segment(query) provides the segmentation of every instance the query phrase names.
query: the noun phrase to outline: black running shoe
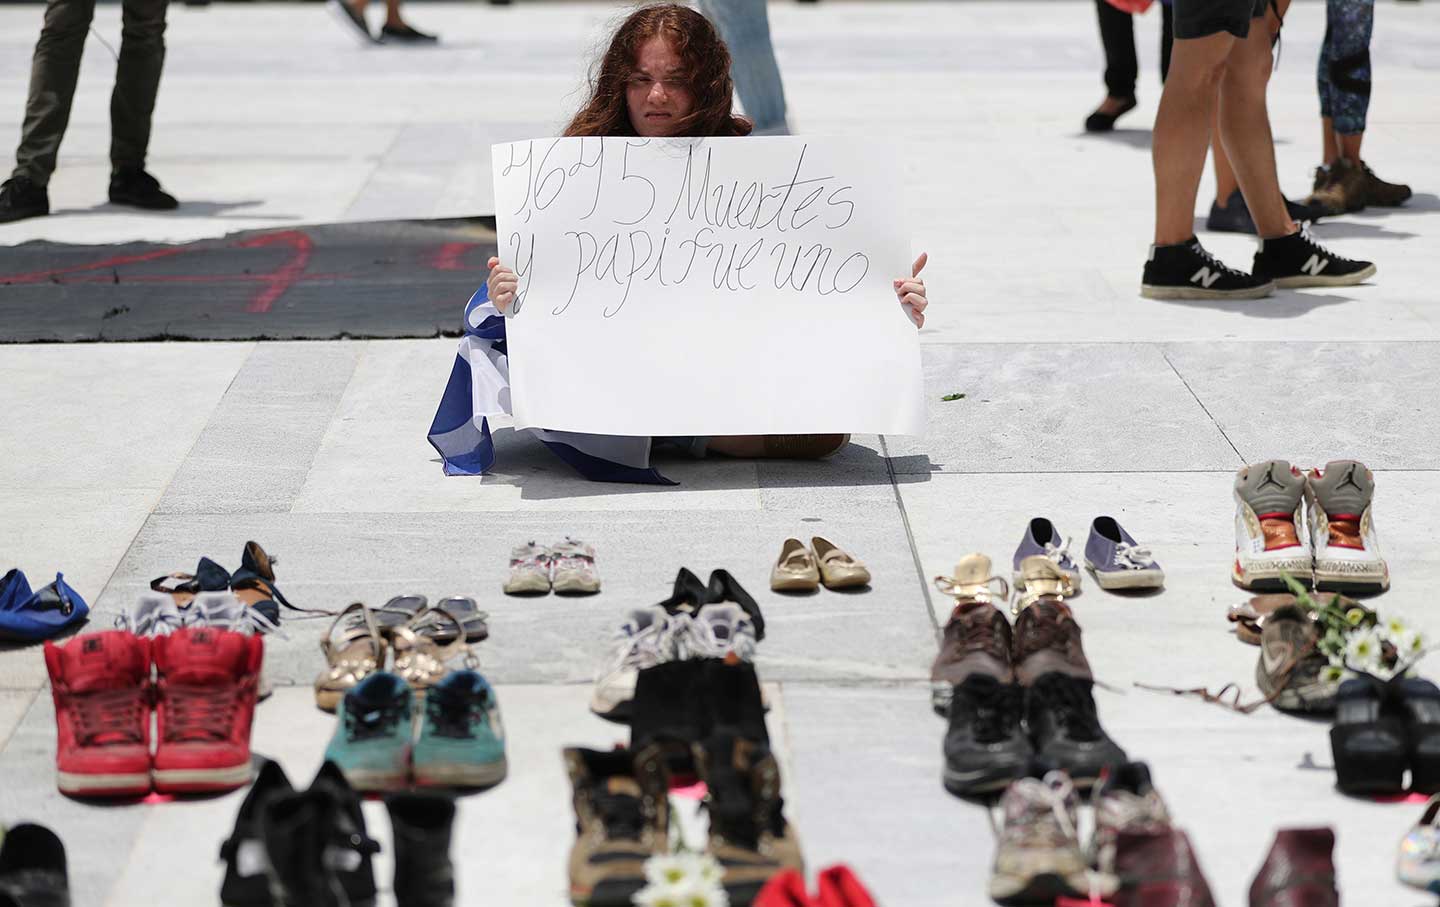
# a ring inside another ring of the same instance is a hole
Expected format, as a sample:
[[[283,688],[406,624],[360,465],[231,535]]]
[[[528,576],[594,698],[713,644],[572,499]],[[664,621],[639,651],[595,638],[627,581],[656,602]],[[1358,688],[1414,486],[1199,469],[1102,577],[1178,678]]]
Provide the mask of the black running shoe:
[[[945,765],[942,778],[945,788],[956,796],[971,799],[1001,791],[1012,781],[1027,775],[1034,750],[1021,728],[1023,692],[1020,687],[1002,682],[986,674],[972,674],[954,688],[949,714],[949,728],[943,742]]]
[[[1332,287],[1356,285],[1377,273],[1374,263],[1346,259],[1332,253],[1321,246],[1303,228],[1293,234],[1275,239],[1262,239],[1254,258],[1253,272],[1256,279],[1272,280],[1277,287]]]
[[[381,30],[379,38],[381,43],[411,44],[433,44],[439,41],[439,36],[422,32],[406,24],[395,26],[385,24]]]
[[[47,189],[37,185],[26,176],[16,176],[0,184],[0,223],[7,223],[29,218],[48,215],[50,211]]]
[[[1045,764],[1061,768],[1069,774],[1077,787],[1087,787],[1099,777],[1103,769],[1124,764],[1127,760],[1125,753],[1106,733],[1100,724],[1092,693],[1093,681],[1058,673],[1040,676],[1029,690],[1026,705],[1026,722],[1040,758]]]
[[[1212,202],[1212,206],[1206,222],[1206,230],[1213,232],[1229,232],[1255,235],[1257,231],[1241,192],[1237,189],[1229,196],[1224,207]],[[1298,223],[1317,220],[1328,213],[1327,209],[1285,199],[1285,204],[1289,217]]]
[[[1249,275],[1226,266],[1203,248],[1198,239],[1193,237],[1184,243],[1151,247],[1150,256],[1143,270],[1141,296],[1154,299],[1256,299],[1270,295],[1275,286],[1269,279]]]
[[[148,210],[172,210],[178,207],[178,201],[163,190],[157,180],[145,170],[122,170],[112,174],[109,189],[109,199],[112,203],[131,206]]]

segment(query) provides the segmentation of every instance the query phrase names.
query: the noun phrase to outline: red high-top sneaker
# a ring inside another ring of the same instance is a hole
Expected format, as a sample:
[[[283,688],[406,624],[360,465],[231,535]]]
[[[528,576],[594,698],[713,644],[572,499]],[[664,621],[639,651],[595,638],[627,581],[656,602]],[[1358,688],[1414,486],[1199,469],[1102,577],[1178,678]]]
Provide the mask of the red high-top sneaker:
[[[55,706],[57,737],[57,786],[62,793],[77,796],[138,796],[150,791],[150,643],[125,631],[110,631],[76,637],[63,646],[46,641],[44,651]]]
[[[251,776],[249,740],[263,650],[263,638],[206,627],[188,627],[152,641],[157,675],[157,749],[153,760],[155,789],[164,792],[195,792],[231,790],[246,785]]]

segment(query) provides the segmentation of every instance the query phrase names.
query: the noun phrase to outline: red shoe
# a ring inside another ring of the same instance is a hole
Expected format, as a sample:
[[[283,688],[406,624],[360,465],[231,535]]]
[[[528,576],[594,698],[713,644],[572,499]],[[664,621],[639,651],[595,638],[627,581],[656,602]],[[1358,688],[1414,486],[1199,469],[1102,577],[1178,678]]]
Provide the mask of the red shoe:
[[[150,643],[125,631],[110,631],[76,637],[62,647],[46,641],[44,651],[55,706],[57,737],[57,786],[62,793],[74,796],[140,796],[150,791]]]
[[[821,871],[818,878],[819,894],[816,903],[819,907],[877,907],[876,903],[869,893],[850,869],[843,865],[837,865]]]
[[[152,767],[156,791],[172,793],[224,791],[244,786],[251,778],[250,736],[263,648],[262,637],[204,627],[188,627],[152,640],[154,661],[158,671],[157,693],[158,741]]]
[[[752,907],[811,907],[815,902],[811,901],[806,890],[803,875],[794,869],[787,869],[771,877],[752,902]]]

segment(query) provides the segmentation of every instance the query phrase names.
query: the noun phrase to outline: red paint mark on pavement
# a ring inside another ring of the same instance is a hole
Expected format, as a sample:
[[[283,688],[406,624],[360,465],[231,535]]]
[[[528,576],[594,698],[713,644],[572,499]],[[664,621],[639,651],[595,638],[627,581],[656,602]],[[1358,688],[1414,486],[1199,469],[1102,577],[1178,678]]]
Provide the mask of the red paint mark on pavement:
[[[110,268],[156,260],[193,251],[191,247],[168,248],[140,254],[116,257],[89,264],[14,275],[0,275],[0,283],[13,284],[27,284],[48,282],[53,278],[61,275],[86,271]]]
[[[284,231],[278,233],[268,234],[237,244],[243,248],[251,248],[282,244],[292,246],[294,251],[290,259],[273,272],[264,276],[269,284],[247,305],[247,313],[265,313],[303,274],[312,254],[313,242],[307,234],[299,231]]]
[[[478,243],[452,242],[443,244],[429,262],[431,267],[436,270],[447,271],[465,270],[463,259],[464,255],[471,249],[481,244]]]

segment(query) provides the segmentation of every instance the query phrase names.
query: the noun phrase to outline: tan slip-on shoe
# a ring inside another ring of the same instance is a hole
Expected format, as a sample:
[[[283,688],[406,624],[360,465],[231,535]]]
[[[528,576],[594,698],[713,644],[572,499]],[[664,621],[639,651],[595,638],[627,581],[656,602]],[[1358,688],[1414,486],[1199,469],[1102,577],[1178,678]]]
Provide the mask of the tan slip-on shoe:
[[[961,558],[954,569],[953,576],[936,576],[933,581],[936,589],[942,593],[957,599],[984,601],[994,603],[997,598],[1003,600],[1009,597],[1009,582],[1004,578],[993,573],[991,558],[981,553],[970,553]]]
[[[812,545],[822,582],[830,590],[863,586],[870,582],[871,575],[867,568],[850,554],[823,537],[812,537]]]
[[[787,538],[784,542],[778,559],[772,569],[770,584],[773,591],[817,591],[820,581],[820,575],[813,552],[797,538]]]

